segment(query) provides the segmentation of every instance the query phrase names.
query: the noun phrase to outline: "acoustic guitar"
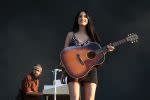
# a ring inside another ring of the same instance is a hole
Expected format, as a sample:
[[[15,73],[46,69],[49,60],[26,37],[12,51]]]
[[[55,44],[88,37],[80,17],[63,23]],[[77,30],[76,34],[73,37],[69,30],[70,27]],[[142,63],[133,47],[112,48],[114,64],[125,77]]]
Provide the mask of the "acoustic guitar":
[[[60,54],[60,58],[63,66],[70,77],[75,78],[75,79],[82,78],[87,75],[90,70],[97,65],[101,65],[104,61],[105,59],[105,55],[108,50],[107,46],[101,47],[98,43],[94,42],[91,42],[83,46],[75,46],[67,47],[62,50]],[[133,43],[138,41],[138,35],[134,33],[130,34],[126,37],[125,38],[111,44],[111,45],[115,47],[125,43],[128,42],[129,42]]]

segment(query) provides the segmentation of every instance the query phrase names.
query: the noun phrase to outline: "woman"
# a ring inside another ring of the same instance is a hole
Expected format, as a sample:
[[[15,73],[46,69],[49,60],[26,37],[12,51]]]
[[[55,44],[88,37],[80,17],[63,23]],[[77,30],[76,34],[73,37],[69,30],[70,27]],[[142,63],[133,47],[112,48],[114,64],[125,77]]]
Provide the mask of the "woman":
[[[93,22],[92,21],[87,11],[86,10],[82,10],[78,12],[75,18],[75,19],[72,32],[68,32],[65,42],[65,48],[71,46],[83,46],[90,42],[95,42],[100,43],[100,41],[99,36],[95,33],[94,28]],[[95,99],[95,95],[97,84],[97,69],[95,68],[93,68],[85,77],[77,80],[72,78],[73,77],[68,76],[68,83],[70,98],[70,100],[79,100],[80,98],[80,87],[83,86],[84,90],[84,96],[85,100],[93,100]],[[108,50],[109,51],[113,51],[114,47],[110,45],[107,46]]]

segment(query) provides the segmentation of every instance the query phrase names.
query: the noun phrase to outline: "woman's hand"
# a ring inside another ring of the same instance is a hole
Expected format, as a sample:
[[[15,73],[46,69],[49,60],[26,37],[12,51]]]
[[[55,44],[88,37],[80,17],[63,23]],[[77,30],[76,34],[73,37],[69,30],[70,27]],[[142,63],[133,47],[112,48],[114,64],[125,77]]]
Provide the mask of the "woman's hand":
[[[64,68],[62,61],[60,61],[59,66],[62,68]]]
[[[64,84],[65,76],[63,72],[60,79],[62,84]]]
[[[111,42],[108,46],[107,44],[108,51],[112,51],[116,48],[115,47],[111,45]]]
[[[66,74],[64,67],[62,63],[62,61],[60,61],[59,65],[62,70],[61,76],[60,79],[62,84],[66,83],[65,82]]]

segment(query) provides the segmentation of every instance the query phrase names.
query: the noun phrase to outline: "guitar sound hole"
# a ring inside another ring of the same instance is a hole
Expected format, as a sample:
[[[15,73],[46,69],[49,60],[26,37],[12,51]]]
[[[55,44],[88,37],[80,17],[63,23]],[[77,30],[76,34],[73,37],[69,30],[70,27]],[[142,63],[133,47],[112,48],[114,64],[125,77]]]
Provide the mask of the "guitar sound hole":
[[[88,52],[87,57],[91,59],[93,59],[96,55],[96,53],[92,51],[90,52]]]

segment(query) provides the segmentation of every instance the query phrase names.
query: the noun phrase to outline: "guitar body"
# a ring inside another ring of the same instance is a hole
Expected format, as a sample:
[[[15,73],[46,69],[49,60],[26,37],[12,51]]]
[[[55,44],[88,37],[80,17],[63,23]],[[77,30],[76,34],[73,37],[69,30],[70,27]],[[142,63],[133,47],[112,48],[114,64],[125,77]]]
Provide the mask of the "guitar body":
[[[60,56],[61,58],[62,63],[65,69],[69,76],[71,76],[73,78],[81,78],[87,75],[90,70],[92,70],[92,69],[94,66],[102,64],[104,61],[104,56],[105,56],[103,52],[101,53],[96,53],[95,51],[101,50],[101,46],[98,44],[94,42],[91,42],[86,45],[81,47],[82,46],[74,46],[68,47],[63,49]]]
[[[94,66],[102,64],[104,62],[105,54],[104,52],[109,51],[107,47],[100,48],[102,47],[98,44],[94,42],[91,42],[86,45],[81,47],[82,46],[75,46],[64,48],[64,50],[62,50],[61,55],[60,55],[62,63],[65,69],[69,76],[71,76],[73,78],[81,78],[87,75],[90,70],[92,70],[92,69]],[[113,46],[115,47],[127,42],[129,42],[133,43],[138,41],[138,35],[134,33],[133,33],[131,34],[130,34],[126,37],[123,39],[116,42],[112,43],[112,47]]]

